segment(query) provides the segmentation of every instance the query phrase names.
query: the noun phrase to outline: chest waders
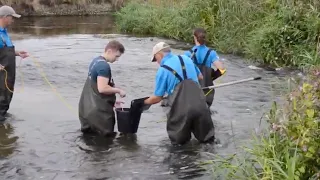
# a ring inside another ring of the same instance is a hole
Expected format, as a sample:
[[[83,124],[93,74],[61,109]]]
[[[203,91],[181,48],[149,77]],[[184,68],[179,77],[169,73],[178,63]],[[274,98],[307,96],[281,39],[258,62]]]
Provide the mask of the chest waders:
[[[196,139],[201,142],[205,142],[209,141],[214,140],[214,126],[211,118],[209,109],[207,108],[206,99],[203,92],[197,83],[189,79],[187,79],[187,75],[184,62],[181,56],[178,56],[180,61],[183,72],[183,78],[174,70],[170,67],[165,65],[161,66],[171,72],[178,78],[180,82],[175,88],[172,94],[168,96],[167,128],[167,132],[170,139],[172,143],[177,144],[183,144],[187,142],[191,139],[191,133],[193,133]]]
[[[78,108],[79,108],[79,117],[81,125],[81,132],[97,132],[103,136],[112,135],[114,134],[115,116],[114,109],[114,105],[116,101],[116,94],[106,95],[98,92],[97,83],[91,79],[91,72],[92,68],[97,64],[93,64],[90,71],[89,70],[88,76],[84,85],[81,95]],[[115,85],[113,81],[112,75],[110,70],[109,76],[109,80],[108,84],[112,87]],[[101,59],[96,62],[105,61]]]
[[[209,57],[212,50],[210,49],[209,49],[206,54],[204,59],[202,63],[198,63],[197,57],[195,55],[193,59],[193,60],[196,65],[197,65],[201,72],[203,76],[203,78],[202,80],[198,80],[202,88],[203,87],[213,86],[212,74],[214,71],[211,67],[207,67],[206,64],[207,61]],[[215,93],[215,89],[209,90],[211,89],[208,89],[203,90],[203,91],[206,96],[206,101],[209,108],[212,105]],[[192,53],[194,51],[190,50],[188,50]],[[208,93],[209,91],[209,95]]]
[[[5,73],[4,71],[0,72],[0,115],[2,119],[5,115],[6,115],[13,97],[13,92],[9,92],[11,91],[9,90],[14,91],[15,82],[16,70],[16,62],[15,47],[8,47],[3,38],[1,37],[2,43],[3,41],[4,47],[0,49],[0,64],[5,67],[4,68],[7,72],[7,82],[8,88],[6,87],[5,80]],[[10,90],[7,89],[9,88]]]

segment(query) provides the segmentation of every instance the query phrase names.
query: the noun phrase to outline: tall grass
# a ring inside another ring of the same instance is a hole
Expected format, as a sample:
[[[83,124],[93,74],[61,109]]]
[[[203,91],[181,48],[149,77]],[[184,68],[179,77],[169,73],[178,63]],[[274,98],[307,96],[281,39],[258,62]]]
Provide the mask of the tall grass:
[[[246,147],[242,147],[243,152],[227,157],[221,157],[217,156],[214,160],[202,163],[211,164],[211,168],[213,179],[234,180],[232,179],[243,180],[267,180],[271,179],[278,180],[316,180],[320,179],[320,131],[319,127],[320,123],[320,67],[311,72],[308,80],[302,82],[292,93],[288,95],[287,103],[283,107],[279,107],[275,102],[272,108],[268,114],[267,119],[269,126],[266,130],[253,135],[252,142]]]
[[[242,54],[250,59],[277,66],[287,66],[302,67],[320,64],[318,46],[319,42],[320,22],[319,11],[320,3],[316,0],[210,0],[196,1],[192,0],[178,1],[162,1],[158,0],[149,2],[136,0],[132,0],[116,14],[116,23],[119,30],[126,33],[154,35],[162,36],[185,41],[192,42],[192,29],[196,27],[202,27],[206,29],[208,34],[208,41],[209,45],[221,52],[226,53]]]

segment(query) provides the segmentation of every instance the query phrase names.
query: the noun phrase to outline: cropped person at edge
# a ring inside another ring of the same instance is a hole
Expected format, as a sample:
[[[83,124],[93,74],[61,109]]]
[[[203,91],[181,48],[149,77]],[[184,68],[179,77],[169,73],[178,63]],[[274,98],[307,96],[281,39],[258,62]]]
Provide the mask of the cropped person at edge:
[[[0,44],[0,70],[3,71],[5,70],[6,72],[0,73],[0,121],[4,121],[6,118],[13,96],[14,88],[15,84],[16,68],[16,56],[21,56],[19,57],[24,58],[28,57],[27,52],[23,51],[16,51],[11,39],[8,34],[7,29],[14,21],[14,18],[20,18],[22,15],[17,14],[13,8],[9,6],[0,6],[0,37],[1,35]],[[5,73],[7,73],[7,81],[5,79]],[[7,86],[6,85],[7,82]]]

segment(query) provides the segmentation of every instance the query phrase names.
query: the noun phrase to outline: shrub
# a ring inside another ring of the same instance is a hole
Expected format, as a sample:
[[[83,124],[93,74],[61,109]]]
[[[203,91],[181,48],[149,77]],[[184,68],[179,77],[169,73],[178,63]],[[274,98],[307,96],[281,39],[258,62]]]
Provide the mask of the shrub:
[[[218,158],[212,161],[213,165],[213,174],[216,179],[218,175],[224,179],[258,179],[301,180],[320,179],[320,131],[319,127],[320,123],[320,68],[316,68],[311,73],[308,80],[304,82],[288,96],[287,102],[281,110],[279,109],[275,102],[268,115],[268,122],[269,126],[266,132],[260,135],[255,135],[253,142],[250,146],[244,148],[246,156],[240,155],[233,156],[230,158]]]
[[[155,35],[188,42],[192,42],[192,29],[196,27],[202,27],[207,30],[208,38],[208,44],[219,51],[223,53],[243,54],[252,59],[277,66],[284,66],[305,67],[320,64],[318,44],[319,44],[320,21],[318,9],[320,3],[315,0],[310,0],[306,1],[302,0],[292,1],[282,0],[278,1],[272,0],[268,1],[260,0],[256,1],[252,0],[204,0],[200,1],[188,0],[171,3],[147,3],[139,1],[134,1],[130,2],[116,14],[116,23],[119,30],[126,33],[142,34],[147,35]]]
[[[315,10],[309,9],[305,9],[298,7],[282,7],[282,8],[270,14],[262,20],[260,26],[249,33],[246,45],[246,52],[250,57],[259,58],[268,64],[273,64],[277,66],[303,66],[320,64],[319,57],[317,51],[317,46],[319,38],[320,26],[320,22],[319,13]],[[306,54],[312,54],[314,61],[310,61],[310,58],[307,58]]]

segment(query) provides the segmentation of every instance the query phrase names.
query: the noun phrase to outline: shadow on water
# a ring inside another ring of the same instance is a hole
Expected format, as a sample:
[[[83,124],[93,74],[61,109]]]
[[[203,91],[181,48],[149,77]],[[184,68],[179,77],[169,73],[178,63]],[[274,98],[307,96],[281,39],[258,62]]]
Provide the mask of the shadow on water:
[[[168,154],[165,158],[163,163],[168,164],[170,172],[173,174],[177,175],[177,178],[182,179],[188,179],[193,178],[197,179],[205,174],[207,174],[207,170],[203,167],[202,167],[198,164],[198,160],[203,158],[203,154],[201,153],[206,152],[210,154],[215,152],[214,151],[213,146],[210,144],[199,144],[196,140],[192,139],[190,142],[182,146],[172,146],[170,145],[166,146],[167,152],[168,150]]]
[[[80,144],[78,144],[78,147],[82,150],[86,152],[106,152],[110,151],[112,147],[116,144],[117,144],[127,151],[134,151],[139,150],[140,146],[137,143],[137,134],[123,135],[117,137],[116,133],[113,137],[102,137],[96,134],[83,134],[79,137],[79,141],[80,141],[85,143],[86,147]]]
[[[14,153],[14,152],[16,145],[16,141],[17,141],[19,137],[15,136],[14,133],[14,129],[10,123],[0,123],[0,161],[1,159],[1,158],[5,158],[9,156]]]

